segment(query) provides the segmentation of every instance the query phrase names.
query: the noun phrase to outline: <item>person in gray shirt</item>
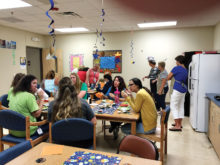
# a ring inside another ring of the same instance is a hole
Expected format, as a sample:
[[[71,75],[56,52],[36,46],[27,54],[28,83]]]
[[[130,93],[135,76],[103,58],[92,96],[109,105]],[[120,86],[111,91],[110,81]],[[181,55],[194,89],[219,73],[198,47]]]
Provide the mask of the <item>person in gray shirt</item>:
[[[165,101],[166,95],[168,91],[168,86],[167,79],[168,73],[165,69],[165,62],[159,62],[158,64],[158,68],[160,71],[160,75],[159,73],[158,78],[153,81],[153,82],[157,84],[157,91],[156,96],[155,98],[157,103],[156,106],[159,112],[161,107],[164,111],[166,106]]]

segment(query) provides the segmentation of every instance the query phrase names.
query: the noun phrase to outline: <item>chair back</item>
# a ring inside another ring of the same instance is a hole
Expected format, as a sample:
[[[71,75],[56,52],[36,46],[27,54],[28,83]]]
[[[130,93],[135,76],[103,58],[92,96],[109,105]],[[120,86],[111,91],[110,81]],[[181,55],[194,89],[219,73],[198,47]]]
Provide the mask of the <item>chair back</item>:
[[[52,126],[52,141],[57,142],[62,144],[80,141],[90,140],[93,139],[93,130],[94,126],[93,123],[85,119],[79,118],[67,118],[69,119],[65,119],[55,122]]]
[[[10,161],[23,153],[32,148],[30,141],[26,141],[15,145],[16,146],[11,147],[8,149],[1,152],[0,153],[0,163],[1,165],[4,164],[8,163]]]
[[[8,95],[9,94],[5,94],[1,96],[0,99],[1,103],[3,106],[8,108],[9,107],[8,103],[9,105],[8,99],[7,101]]]
[[[24,116],[17,112],[10,110],[1,110],[0,113],[0,126],[7,129],[19,131],[25,131],[26,127],[26,118]]]
[[[158,160],[159,156],[158,150],[155,144],[148,140],[137,136],[131,135],[126,135],[121,141],[118,148],[117,153],[117,154],[121,151],[127,152],[138,156],[142,158],[144,158],[154,160]]]

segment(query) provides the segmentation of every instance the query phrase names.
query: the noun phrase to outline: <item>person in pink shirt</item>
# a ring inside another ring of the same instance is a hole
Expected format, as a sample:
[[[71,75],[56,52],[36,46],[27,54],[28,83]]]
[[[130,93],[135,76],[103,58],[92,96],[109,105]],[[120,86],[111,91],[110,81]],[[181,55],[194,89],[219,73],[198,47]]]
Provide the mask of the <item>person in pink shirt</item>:
[[[86,76],[86,82],[87,86],[91,87],[92,89],[95,88],[96,85],[99,79],[99,66],[98,64],[94,64],[94,67],[88,70]]]

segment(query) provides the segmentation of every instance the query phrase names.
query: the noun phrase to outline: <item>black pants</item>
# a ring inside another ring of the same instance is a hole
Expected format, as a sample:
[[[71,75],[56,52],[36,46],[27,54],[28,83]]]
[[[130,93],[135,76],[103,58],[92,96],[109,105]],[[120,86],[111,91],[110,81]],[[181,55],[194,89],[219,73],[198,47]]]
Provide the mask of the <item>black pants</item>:
[[[168,89],[168,85],[167,87],[164,87],[164,94],[160,95],[156,94],[156,103],[157,101],[156,107],[158,111],[160,108],[165,109],[166,107],[165,101],[166,95],[168,91],[169,87]]]
[[[154,83],[151,82],[155,79],[150,79],[150,87],[151,91],[155,98],[157,91],[157,83],[156,82]]]

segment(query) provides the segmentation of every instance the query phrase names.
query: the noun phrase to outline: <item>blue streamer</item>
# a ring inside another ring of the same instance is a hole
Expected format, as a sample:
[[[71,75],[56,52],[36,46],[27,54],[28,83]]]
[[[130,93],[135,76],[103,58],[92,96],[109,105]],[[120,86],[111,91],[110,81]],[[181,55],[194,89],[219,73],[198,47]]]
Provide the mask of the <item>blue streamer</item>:
[[[48,28],[52,29],[51,30],[49,33],[49,36],[50,34],[53,38],[53,48],[55,45],[56,39],[54,27],[53,29],[52,24],[54,24],[54,20],[52,18],[49,14],[49,11],[53,9],[54,8],[54,4],[53,0],[49,0],[51,5],[50,9],[47,11],[46,10],[46,14],[51,21],[49,25],[48,24]]]

